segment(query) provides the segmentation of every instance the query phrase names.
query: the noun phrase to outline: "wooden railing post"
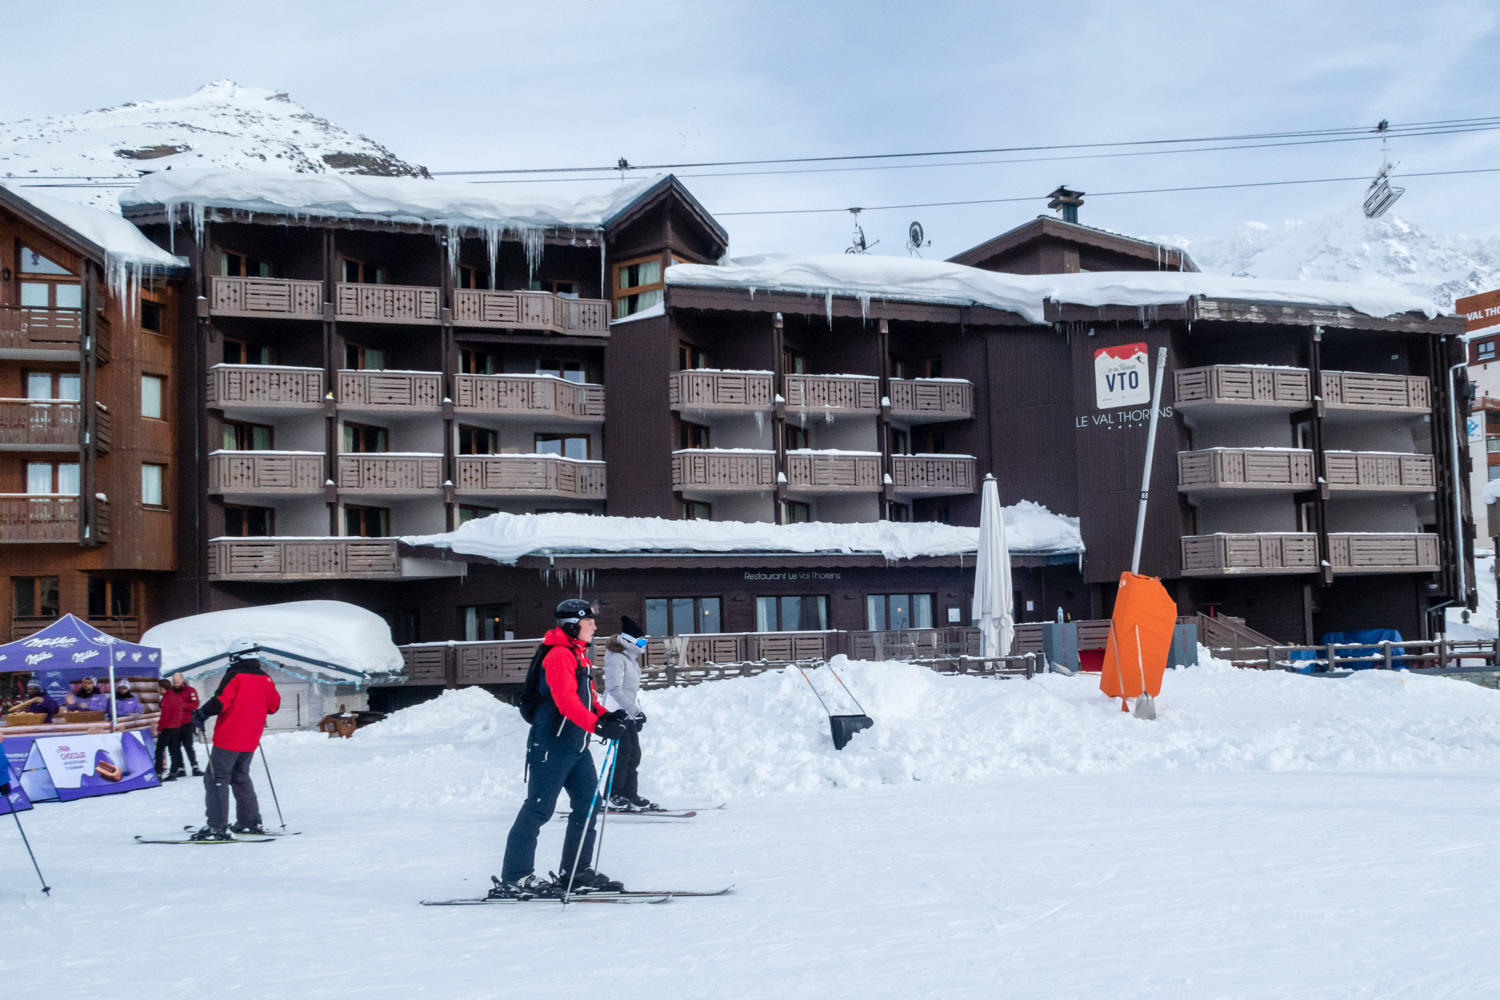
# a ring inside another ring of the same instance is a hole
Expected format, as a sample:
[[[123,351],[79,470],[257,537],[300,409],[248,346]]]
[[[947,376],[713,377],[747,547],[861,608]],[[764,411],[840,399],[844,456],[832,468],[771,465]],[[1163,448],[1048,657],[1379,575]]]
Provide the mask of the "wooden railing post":
[[[1384,669],[1389,670],[1394,669],[1392,649],[1391,641],[1387,640],[1382,641],[1384,664]]]

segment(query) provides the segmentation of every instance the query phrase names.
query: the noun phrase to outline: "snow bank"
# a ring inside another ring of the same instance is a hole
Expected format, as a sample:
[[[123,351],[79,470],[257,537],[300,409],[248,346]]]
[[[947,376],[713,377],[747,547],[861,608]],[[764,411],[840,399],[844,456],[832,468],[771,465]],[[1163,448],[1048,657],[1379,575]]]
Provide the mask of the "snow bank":
[[[758,522],[694,521],[556,513],[519,515],[500,513],[467,522],[450,532],[402,537],[407,544],[433,546],[510,565],[526,555],[571,552],[686,551],[704,552],[873,553],[891,560],[976,553],[978,529],[930,522],[807,523],[783,525]],[[1077,519],[1055,514],[1035,502],[1025,501],[1003,509],[1012,555],[1070,555],[1084,551]]]
[[[1075,305],[1148,307],[1181,304],[1195,297],[1350,308],[1375,318],[1415,311],[1432,318],[1442,312],[1431,299],[1393,286],[1320,281],[1274,280],[1195,273],[1139,271],[1040,275],[997,273],[945,262],[871,255],[829,254],[807,255],[771,254],[732,259],[721,265],[674,264],[665,272],[667,285],[725,287],[805,293],[825,297],[830,314],[834,295],[854,296],[866,305],[873,299],[988,307],[1018,313],[1034,323],[1045,323],[1045,300]]]
[[[367,676],[401,671],[403,663],[399,649],[392,643],[388,624],[377,614],[348,603],[324,600],[295,602],[224,610],[176,619],[151,628],[142,638],[142,643],[162,648],[164,674],[226,652],[231,641],[248,637],[263,645],[360,671]],[[344,682],[354,680],[345,674],[295,662],[286,665],[291,672],[316,674],[323,678]],[[224,670],[224,660],[193,671],[194,677]]]

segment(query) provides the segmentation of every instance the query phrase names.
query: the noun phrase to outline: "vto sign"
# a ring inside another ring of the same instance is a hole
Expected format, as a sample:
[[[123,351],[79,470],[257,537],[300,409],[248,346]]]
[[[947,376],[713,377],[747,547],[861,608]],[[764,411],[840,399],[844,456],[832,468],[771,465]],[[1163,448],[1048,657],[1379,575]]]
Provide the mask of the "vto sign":
[[[1096,408],[1101,410],[1151,402],[1147,346],[1144,342],[1096,350],[1094,357],[1096,388]]]

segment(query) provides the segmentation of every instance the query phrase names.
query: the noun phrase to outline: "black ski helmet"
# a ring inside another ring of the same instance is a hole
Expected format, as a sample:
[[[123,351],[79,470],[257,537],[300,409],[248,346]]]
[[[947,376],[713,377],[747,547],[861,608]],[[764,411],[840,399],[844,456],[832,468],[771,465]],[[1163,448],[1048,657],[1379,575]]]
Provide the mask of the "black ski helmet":
[[[563,600],[555,609],[556,624],[571,638],[578,638],[580,622],[586,618],[597,619],[597,606],[592,602],[579,598]]]

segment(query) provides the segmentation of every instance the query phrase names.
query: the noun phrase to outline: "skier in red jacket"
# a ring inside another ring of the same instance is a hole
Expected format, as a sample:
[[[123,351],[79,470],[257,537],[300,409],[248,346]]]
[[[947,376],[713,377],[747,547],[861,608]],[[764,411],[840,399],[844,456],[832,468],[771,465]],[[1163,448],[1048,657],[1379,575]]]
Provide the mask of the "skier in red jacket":
[[[260,659],[253,653],[259,648],[252,639],[238,639],[230,647],[230,665],[213,698],[192,713],[193,725],[202,730],[208,717],[218,716],[205,781],[207,824],[193,835],[192,840],[233,840],[232,834],[265,834],[249,767],[264,731],[267,717],[279,709],[281,700],[273,682],[262,670]],[[229,791],[233,790],[237,818],[233,828],[228,827]]]

